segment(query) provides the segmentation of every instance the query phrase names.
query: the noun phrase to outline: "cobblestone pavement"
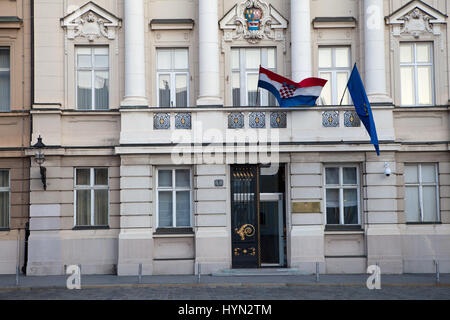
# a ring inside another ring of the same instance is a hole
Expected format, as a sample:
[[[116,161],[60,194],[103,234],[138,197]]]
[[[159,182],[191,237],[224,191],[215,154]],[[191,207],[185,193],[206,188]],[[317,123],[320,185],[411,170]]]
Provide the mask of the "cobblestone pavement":
[[[106,299],[131,300],[288,300],[315,299],[322,300],[333,299],[340,300],[359,299],[364,300],[368,299],[373,300],[381,299],[385,300],[414,299],[426,300],[430,299],[437,300],[450,300],[450,287],[422,286],[386,286],[378,290],[370,290],[363,286],[266,286],[236,286],[232,287],[226,286],[198,286],[184,285],[182,286],[164,286],[125,288],[121,287],[109,288],[91,288],[76,290],[43,288],[37,289],[7,290],[0,290],[0,300],[51,300],[55,299],[62,300],[102,300]]]

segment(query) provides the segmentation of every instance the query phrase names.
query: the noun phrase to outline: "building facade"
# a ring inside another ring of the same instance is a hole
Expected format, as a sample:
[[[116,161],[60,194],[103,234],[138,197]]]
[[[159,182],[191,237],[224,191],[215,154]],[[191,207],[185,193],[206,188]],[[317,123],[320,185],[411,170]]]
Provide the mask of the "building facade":
[[[26,260],[25,243],[29,218],[29,188],[30,160],[25,151],[30,146],[31,68],[31,34],[30,1],[26,0],[0,1],[0,274],[9,273],[16,273],[16,268],[23,269]]]
[[[141,264],[143,274],[208,274],[234,268],[288,267],[315,273],[317,262],[321,273],[365,273],[367,266],[378,263],[383,273],[413,273],[434,272],[438,260],[441,272],[450,272],[450,190],[449,109],[448,0],[411,1],[397,0],[332,1],[326,0],[145,0],[47,1],[35,0],[31,5],[33,27],[32,58],[31,133],[14,155],[4,154],[14,162],[2,164],[1,170],[18,165],[17,157],[29,166],[29,233],[25,269],[28,275],[64,274],[68,265],[79,264],[84,274],[136,275]],[[298,82],[312,76],[329,80],[315,107],[280,108],[273,96],[263,89],[257,90],[259,65]],[[372,108],[380,144],[380,156],[376,154],[366,131],[356,115],[346,85],[355,62],[360,70]],[[10,243],[3,273],[9,273],[16,264]],[[15,236],[13,228],[0,232],[1,247]],[[44,144],[43,157],[35,156],[38,136]],[[1,113],[0,120],[17,114]],[[20,180],[27,186],[27,174]]]

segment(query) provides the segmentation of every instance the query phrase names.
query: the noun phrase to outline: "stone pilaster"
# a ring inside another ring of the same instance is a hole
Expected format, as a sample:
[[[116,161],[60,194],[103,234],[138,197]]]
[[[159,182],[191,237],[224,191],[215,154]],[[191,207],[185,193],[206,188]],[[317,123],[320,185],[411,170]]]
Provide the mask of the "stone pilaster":
[[[311,42],[311,30],[310,7],[310,0],[291,0],[291,48],[292,70],[292,79],[297,82],[312,76]]]
[[[145,39],[144,35],[146,28],[144,20],[144,9],[143,0],[135,0],[131,1],[124,1],[124,18],[125,40],[125,97],[121,104],[121,105],[132,106],[147,106],[148,102],[146,96],[145,57]]]
[[[199,0],[199,86],[199,96],[197,101],[197,105],[223,105],[223,100],[220,96],[219,63],[218,10],[218,4],[217,0]]]

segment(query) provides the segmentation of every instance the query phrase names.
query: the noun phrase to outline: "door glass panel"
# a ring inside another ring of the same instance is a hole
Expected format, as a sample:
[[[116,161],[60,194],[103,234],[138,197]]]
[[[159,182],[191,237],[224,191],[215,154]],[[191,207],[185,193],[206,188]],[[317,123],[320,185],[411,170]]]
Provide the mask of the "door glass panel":
[[[338,72],[336,76],[337,84],[337,99],[340,99],[336,103],[340,103],[340,100],[344,93],[345,90],[347,85],[348,79],[348,73],[346,72]],[[347,90],[342,100],[342,104],[347,105],[349,104],[349,97],[348,92]]]
[[[159,77],[159,106],[162,107],[169,107],[171,106],[170,97],[170,75],[166,74],[160,74]]]
[[[261,263],[279,263],[279,215],[278,217],[279,210],[278,205],[278,201],[264,201],[260,203],[260,235],[261,257]]]
[[[331,68],[332,66],[332,57],[331,48],[319,48],[319,68]]]
[[[258,90],[257,89],[259,75],[257,74],[248,74],[247,77],[248,100],[248,106],[256,106],[258,102],[258,107],[261,103],[261,99],[257,99]]]
[[[163,70],[171,69],[171,52],[168,50],[157,50],[157,65],[159,70]]]
[[[322,78],[326,80],[328,80],[323,89],[321,93],[321,97],[322,105],[331,105],[332,103],[332,94],[331,77],[331,73],[329,72],[321,72],[320,74],[320,78]]]
[[[175,69],[188,69],[188,50],[186,49],[178,49],[174,51],[174,55]]]
[[[335,49],[336,67],[349,67],[350,62],[349,61],[349,48],[337,48]]]
[[[177,74],[176,77],[176,106],[179,107],[185,107],[188,105],[187,98],[187,75],[185,74]]]
[[[233,72],[232,75],[232,92],[233,106],[240,106],[240,74],[237,72]]]
[[[246,69],[259,69],[260,63],[261,65],[260,58],[260,49],[247,49],[245,50],[246,56]]]
[[[275,69],[276,65],[275,57],[275,50],[274,48],[270,48],[268,49],[267,50],[267,68],[271,69]]]
[[[240,61],[239,57],[240,51],[239,49],[232,49],[232,69],[240,69]]]

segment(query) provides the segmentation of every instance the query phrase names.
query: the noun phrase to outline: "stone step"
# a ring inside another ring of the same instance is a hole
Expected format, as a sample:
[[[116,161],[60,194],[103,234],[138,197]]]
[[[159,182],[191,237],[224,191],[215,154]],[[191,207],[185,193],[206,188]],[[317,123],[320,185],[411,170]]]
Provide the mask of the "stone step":
[[[224,269],[211,275],[216,276],[276,276],[297,275],[304,275],[309,273],[302,272],[296,268],[249,268],[245,269]]]

